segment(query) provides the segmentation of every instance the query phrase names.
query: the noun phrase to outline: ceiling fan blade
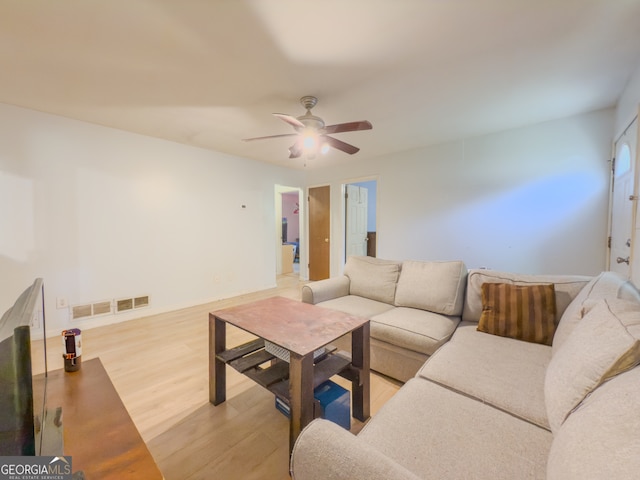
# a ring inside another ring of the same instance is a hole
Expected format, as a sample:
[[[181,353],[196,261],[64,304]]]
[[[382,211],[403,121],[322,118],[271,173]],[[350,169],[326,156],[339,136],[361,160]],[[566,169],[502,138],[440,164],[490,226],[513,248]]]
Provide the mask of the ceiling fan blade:
[[[333,148],[337,149],[349,154],[353,154],[357,153],[360,149],[359,148],[334,138],[327,135],[322,135],[322,139]]]
[[[295,142],[289,149],[290,154],[289,158],[298,158],[302,155],[303,151],[303,150],[302,146],[300,142]]]
[[[295,133],[291,133],[289,134],[284,134],[265,136],[242,139],[242,141],[248,142],[249,141],[260,140],[274,138],[285,137],[296,136],[299,134]]]
[[[372,129],[372,124],[368,121],[354,121],[356,122],[351,122],[326,126],[324,129],[325,133],[329,134],[347,132],[355,131],[366,130]]]
[[[273,115],[296,128],[304,128],[305,126],[304,124],[295,117],[285,114],[277,113],[273,113]]]

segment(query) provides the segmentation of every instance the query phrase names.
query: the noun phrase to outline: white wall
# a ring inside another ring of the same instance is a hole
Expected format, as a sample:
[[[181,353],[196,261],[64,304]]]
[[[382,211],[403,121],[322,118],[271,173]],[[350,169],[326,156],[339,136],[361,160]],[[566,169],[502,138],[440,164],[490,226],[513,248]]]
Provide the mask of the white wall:
[[[202,303],[275,285],[274,184],[302,185],[299,172],[205,150],[5,105],[0,106],[0,313],[10,306],[18,294],[38,275],[45,278],[48,335],[70,326],[67,310],[56,309],[56,298],[64,298],[72,304],[144,295],[151,295],[151,307],[137,312],[74,322],[73,326],[84,328]]]
[[[608,164],[614,127],[614,109],[609,109],[592,113],[403,153],[374,160],[347,162],[339,167],[310,171],[307,180],[310,185],[330,184],[332,191],[332,276],[342,269],[343,204],[341,185],[353,178],[378,175],[378,207],[377,244],[379,257],[393,259],[442,260],[462,259],[470,269],[480,267],[528,273],[558,273],[595,274],[605,268],[609,173]]]
[[[55,309],[55,298],[65,298],[71,304],[150,294],[152,307],[137,312],[83,321],[72,325],[84,328],[196,304],[272,286],[275,282],[274,185],[332,185],[332,276],[341,271],[343,254],[343,214],[342,182],[378,177],[378,254],[381,258],[414,259],[463,259],[468,266],[529,272],[593,274],[604,268],[608,187],[608,159],[614,127],[614,111],[608,110],[366,161],[349,161],[338,167],[300,172],[6,105],[0,105],[0,314],[37,275],[45,277],[49,334],[70,326],[67,311]],[[633,88],[628,95],[635,103],[640,96]],[[619,106],[615,119],[623,116]]]

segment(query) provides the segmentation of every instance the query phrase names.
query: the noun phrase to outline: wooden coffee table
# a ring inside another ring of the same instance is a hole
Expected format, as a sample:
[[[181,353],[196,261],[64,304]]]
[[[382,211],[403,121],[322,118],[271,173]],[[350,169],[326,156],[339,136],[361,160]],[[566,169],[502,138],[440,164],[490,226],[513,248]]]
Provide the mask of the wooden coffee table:
[[[217,406],[226,400],[226,364],[230,365],[276,395],[290,407],[290,452],[302,429],[321,413],[314,401],[314,388],[337,374],[352,381],[352,391],[353,417],[364,421],[370,417],[370,355],[369,320],[363,318],[281,297],[275,297],[209,313],[209,376],[210,402]],[[226,349],[226,322],[260,338],[231,349]],[[348,332],[352,333],[352,356],[330,348],[314,360],[314,353]],[[288,351],[290,356],[288,364],[265,350],[265,340]]]

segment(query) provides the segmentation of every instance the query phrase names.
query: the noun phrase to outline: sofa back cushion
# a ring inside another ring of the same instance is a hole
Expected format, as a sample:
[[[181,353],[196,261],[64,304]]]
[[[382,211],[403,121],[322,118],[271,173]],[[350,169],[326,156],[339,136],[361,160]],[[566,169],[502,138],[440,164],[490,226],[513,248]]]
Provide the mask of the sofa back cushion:
[[[401,266],[400,262],[378,259],[378,258],[359,256],[350,256],[347,260],[344,271],[344,273],[350,280],[349,293],[355,295],[386,303],[393,305],[395,296],[396,288]]]
[[[482,284],[487,282],[496,283],[509,283],[515,285],[524,285],[553,283],[556,297],[556,324],[558,323],[566,308],[592,277],[573,275],[532,275],[512,273],[481,269],[474,269],[469,271],[462,319],[466,321],[479,322],[482,312]]]
[[[545,376],[545,401],[549,423],[553,432],[557,432],[567,417],[583,400],[589,394],[605,381],[637,365],[640,361],[640,305],[634,302],[615,299],[600,299],[578,324],[558,351],[553,355]]]
[[[610,271],[605,271],[594,277],[579,293],[565,310],[556,329],[552,345],[552,353],[555,354],[571,333],[578,323],[583,317],[585,313],[585,302],[591,302],[605,298],[618,298],[630,300],[640,303],[640,293],[632,283],[618,274]]]
[[[640,471],[640,385],[640,366],[613,378],[594,390],[566,420],[560,429],[554,434],[547,465],[547,480],[624,479],[637,479]]]
[[[405,261],[402,266],[396,292],[395,301],[395,306],[415,308],[451,316],[460,316],[462,313],[467,272],[466,267],[462,261],[431,262],[413,261]]]

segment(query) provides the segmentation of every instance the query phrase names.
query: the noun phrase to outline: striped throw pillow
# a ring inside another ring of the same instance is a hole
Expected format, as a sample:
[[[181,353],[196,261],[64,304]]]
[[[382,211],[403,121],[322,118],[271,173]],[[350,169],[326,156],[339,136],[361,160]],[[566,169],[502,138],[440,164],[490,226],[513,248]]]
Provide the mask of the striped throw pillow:
[[[477,329],[483,332],[540,344],[551,345],[556,327],[555,320],[556,309],[554,284],[518,285],[499,283],[484,283],[481,288],[482,296],[482,312]]]

